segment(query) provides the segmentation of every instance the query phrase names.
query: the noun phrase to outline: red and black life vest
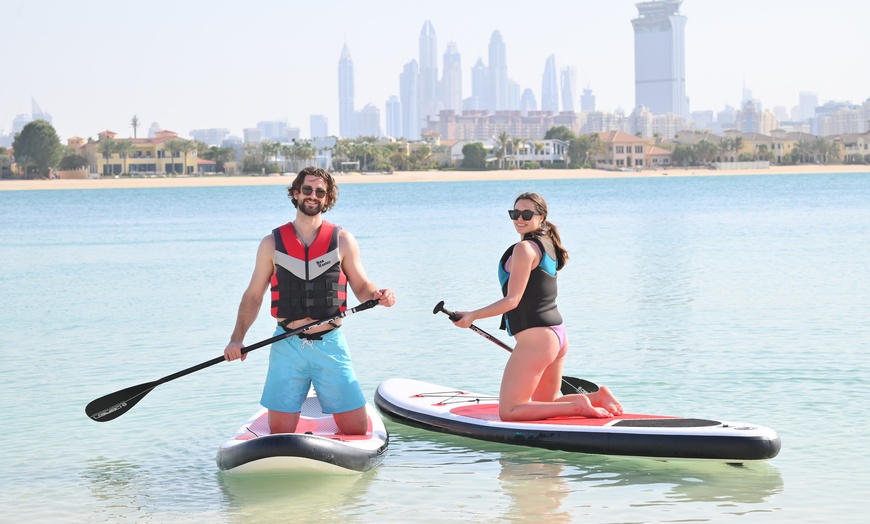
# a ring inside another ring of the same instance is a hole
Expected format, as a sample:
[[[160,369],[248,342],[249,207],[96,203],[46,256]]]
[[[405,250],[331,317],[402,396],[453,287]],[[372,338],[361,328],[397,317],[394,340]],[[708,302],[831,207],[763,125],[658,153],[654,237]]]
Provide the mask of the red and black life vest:
[[[346,310],[347,286],[347,278],[341,269],[339,250],[339,236],[340,226],[323,221],[313,243],[306,247],[297,237],[292,222],[273,230],[275,243],[274,264],[274,272],[271,281],[271,313],[273,317],[286,319],[290,321],[307,318],[319,319],[331,317]]]

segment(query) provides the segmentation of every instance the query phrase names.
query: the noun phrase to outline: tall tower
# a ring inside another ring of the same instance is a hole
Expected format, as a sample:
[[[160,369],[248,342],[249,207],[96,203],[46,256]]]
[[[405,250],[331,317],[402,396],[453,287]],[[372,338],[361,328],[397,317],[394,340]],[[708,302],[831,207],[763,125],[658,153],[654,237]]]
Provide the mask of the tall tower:
[[[404,138],[408,140],[416,140],[420,138],[422,122],[418,115],[417,110],[418,106],[417,102],[418,88],[417,84],[419,73],[419,68],[416,60],[413,60],[404,66],[403,71],[400,76],[400,102],[402,110],[402,130]]]
[[[506,53],[506,47],[502,35],[497,29],[492,35],[489,46],[488,83],[487,87],[488,91],[486,98],[482,107],[492,112],[508,108],[508,79]]]
[[[454,42],[449,42],[446,50],[443,56],[443,70],[441,84],[441,96],[444,109],[453,110],[460,113],[462,104],[462,87],[461,58],[456,45]]]
[[[481,57],[478,59],[471,71],[471,98],[477,99],[477,107],[480,109],[487,109],[487,99],[489,91],[488,86],[488,82],[487,69]]]
[[[401,104],[398,97],[394,95],[388,98],[385,105],[386,111],[386,134],[391,137],[400,138],[403,136],[402,127],[402,117]]]
[[[345,43],[342,50],[338,66],[339,108],[339,131],[340,137],[347,138],[352,138],[356,136],[355,124],[354,93],[354,77],[353,64],[347,44]]]
[[[570,112],[576,112],[576,100],[578,100],[577,81],[577,72],[575,67],[568,66],[561,69],[561,95],[563,111]]]
[[[418,116],[421,120],[419,128],[424,127],[427,116],[437,115],[439,98],[438,87],[437,40],[433,26],[430,21],[426,20],[421,31],[419,39],[419,78],[418,87],[419,91],[418,100]]]
[[[550,55],[547,59],[545,65],[542,82],[541,101],[541,111],[550,111],[557,115],[559,111],[559,82],[554,55]]]
[[[590,87],[583,88],[583,93],[581,97],[581,111],[588,112],[595,111],[595,96],[592,91]]]
[[[686,97],[685,78],[685,26],[687,19],[678,13],[682,0],[662,0],[636,3],[640,16],[632,20],[635,36],[635,105],[647,107],[655,115],[674,114],[688,119],[688,101]]]

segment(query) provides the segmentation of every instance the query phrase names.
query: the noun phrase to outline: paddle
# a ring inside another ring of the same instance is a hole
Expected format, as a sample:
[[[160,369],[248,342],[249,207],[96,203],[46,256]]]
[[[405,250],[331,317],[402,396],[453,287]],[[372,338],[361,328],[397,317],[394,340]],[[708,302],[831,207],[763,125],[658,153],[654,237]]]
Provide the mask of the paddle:
[[[225,357],[221,356],[167,376],[155,381],[136,385],[101,397],[90,402],[85,409],[87,416],[98,422],[104,422],[112,420],[124,414],[134,406],[148,393],[159,385],[225,361]],[[298,334],[310,329],[374,307],[380,302],[375,298],[332,317],[316,321],[245,347],[240,351],[244,354],[259,348]]]
[[[574,394],[593,393],[599,390],[597,385],[587,380],[579,378],[567,376],[563,376],[560,391],[563,395]],[[480,328],[472,324],[469,328],[509,352],[513,352],[513,348],[509,346]],[[433,310],[433,315],[441,312],[445,313],[453,322],[462,318],[454,312],[449,311],[444,308],[444,301],[440,301]]]

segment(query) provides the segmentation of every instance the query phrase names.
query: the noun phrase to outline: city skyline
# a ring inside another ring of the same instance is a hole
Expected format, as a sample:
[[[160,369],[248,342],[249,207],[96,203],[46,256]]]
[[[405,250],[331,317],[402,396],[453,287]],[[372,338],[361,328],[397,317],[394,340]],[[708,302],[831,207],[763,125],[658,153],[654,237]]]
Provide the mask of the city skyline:
[[[309,137],[310,115],[326,115],[330,134],[339,134],[338,60],[346,44],[354,63],[355,110],[370,104],[379,109],[383,128],[388,98],[401,95],[398,81],[405,65],[419,58],[420,31],[429,20],[436,37],[438,74],[443,74],[443,55],[452,41],[461,57],[462,99],[472,95],[472,69],[479,58],[489,65],[492,32],[500,31],[506,50],[507,76],[542,102],[542,81],[546,62],[552,54],[557,70],[575,68],[578,92],[590,87],[598,110],[631,112],[634,104],[634,35],[631,20],[638,17],[636,2],[617,0],[564,3],[563,12],[531,12],[521,2],[466,4],[448,0],[433,9],[406,14],[400,2],[331,2],[328,9],[265,0],[244,4],[225,1],[172,3],[156,0],[147,9],[99,0],[73,5],[51,0],[35,0],[10,6],[0,38],[3,49],[12,49],[0,97],[0,129],[9,134],[16,114],[30,114],[31,96],[50,114],[63,141],[73,135],[92,137],[106,129],[131,137],[130,119],[137,114],[142,135],[154,122],[187,138],[192,129],[226,128],[237,137],[260,121],[283,120]],[[820,103],[832,100],[860,103],[870,96],[870,73],[851,57],[863,55],[860,21],[866,20],[870,7],[836,0],[825,3],[825,9],[777,0],[760,4],[744,0],[684,0],[679,13],[686,17],[686,92],[693,111],[739,108],[744,85],[766,108],[798,106],[800,92],[816,92]]]

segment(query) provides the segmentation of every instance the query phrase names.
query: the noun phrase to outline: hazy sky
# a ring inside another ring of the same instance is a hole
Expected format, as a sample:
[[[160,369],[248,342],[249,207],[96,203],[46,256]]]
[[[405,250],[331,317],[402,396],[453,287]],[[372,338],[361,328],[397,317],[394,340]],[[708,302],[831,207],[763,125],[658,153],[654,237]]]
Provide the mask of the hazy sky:
[[[9,133],[15,114],[30,113],[32,95],[52,118],[62,140],[74,135],[93,138],[105,128],[132,137],[131,118],[136,113],[142,124],[138,136],[145,136],[153,121],[185,138],[192,128],[227,128],[235,135],[263,120],[286,120],[308,137],[310,114],[326,114],[331,135],[338,133],[337,66],[343,43],[348,43],[355,69],[356,108],[372,103],[380,108],[383,122],[385,99],[399,92],[399,75],[404,64],[419,57],[419,34],[426,19],[431,20],[437,36],[440,76],[442,56],[449,41],[455,41],[462,58],[463,97],[471,96],[470,69],[480,57],[487,63],[487,46],[494,30],[500,30],[506,42],[509,78],[534,91],[540,106],[542,74],[547,57],[554,53],[557,67],[576,66],[579,87],[592,87],[599,111],[631,110],[634,104],[633,32],[630,20],[638,15],[634,0],[513,1],[441,0],[435,3],[394,0],[296,2],[289,0],[150,0],[146,2],[95,0],[0,0],[0,48],[3,56],[0,80],[0,130]],[[802,2],[791,0],[684,0],[680,13],[686,16],[686,87],[692,111],[739,105],[744,82],[766,108],[796,106],[800,90],[817,93],[821,103],[832,99],[860,103],[870,97],[870,68],[864,62],[870,38],[866,31],[870,3],[845,0]]]

